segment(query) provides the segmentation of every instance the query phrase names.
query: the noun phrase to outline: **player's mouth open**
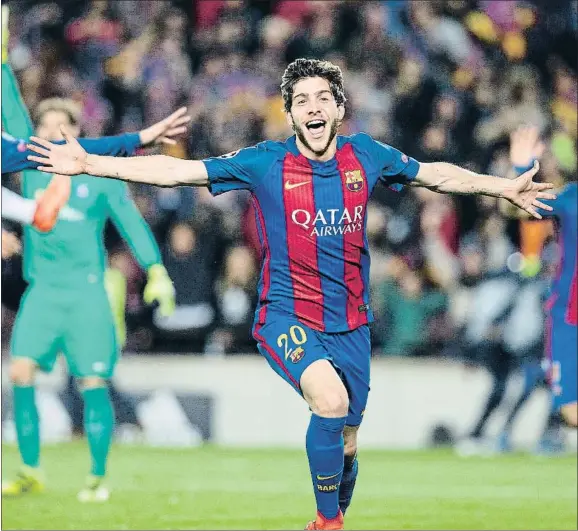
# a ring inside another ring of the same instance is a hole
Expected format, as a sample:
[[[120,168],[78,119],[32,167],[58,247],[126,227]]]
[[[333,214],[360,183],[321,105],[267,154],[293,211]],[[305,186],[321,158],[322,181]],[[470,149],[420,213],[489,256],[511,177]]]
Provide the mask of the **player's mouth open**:
[[[312,137],[316,139],[322,137],[324,133],[326,124],[325,120],[317,119],[307,121],[306,126],[310,133]]]

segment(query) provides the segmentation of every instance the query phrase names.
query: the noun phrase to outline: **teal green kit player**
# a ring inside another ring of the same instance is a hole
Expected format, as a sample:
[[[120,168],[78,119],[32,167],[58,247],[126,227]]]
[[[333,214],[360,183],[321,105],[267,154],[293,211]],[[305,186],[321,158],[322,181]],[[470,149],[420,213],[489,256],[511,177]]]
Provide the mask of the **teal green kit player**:
[[[102,484],[106,469],[106,462],[113,433],[114,415],[105,380],[112,376],[119,352],[113,317],[105,288],[106,252],[104,242],[104,230],[107,220],[111,220],[130,247],[142,268],[148,272],[148,282],[145,291],[145,302],[159,301],[161,313],[169,314],[174,307],[174,288],[162,264],[159,249],[148,226],[130,197],[127,185],[119,181],[107,181],[84,175],[72,183],[68,205],[85,215],[83,220],[74,222],[58,221],[51,233],[42,233],[31,227],[24,228],[24,275],[29,284],[16,318],[11,345],[11,377],[14,387],[14,413],[19,449],[24,464],[16,480],[3,486],[2,495],[18,495],[25,492],[42,490],[43,484],[39,468],[40,446],[38,414],[35,403],[34,374],[37,367],[46,372],[51,370],[59,353],[63,353],[71,372],[82,384],[85,426],[92,460],[92,469],[85,488],[79,494],[80,501],[105,501],[109,493]],[[94,139],[94,153],[120,156],[133,154],[141,145],[168,138],[173,134],[175,121],[183,120],[182,112],[138,133]],[[11,135],[27,139],[33,132],[26,110],[19,96],[13,76],[7,65],[3,65],[3,126]],[[75,128],[78,119],[69,100],[52,99],[41,103],[35,111],[37,135],[57,140],[60,123]],[[35,170],[24,170],[22,174],[22,196],[35,199],[44,192],[53,175]]]

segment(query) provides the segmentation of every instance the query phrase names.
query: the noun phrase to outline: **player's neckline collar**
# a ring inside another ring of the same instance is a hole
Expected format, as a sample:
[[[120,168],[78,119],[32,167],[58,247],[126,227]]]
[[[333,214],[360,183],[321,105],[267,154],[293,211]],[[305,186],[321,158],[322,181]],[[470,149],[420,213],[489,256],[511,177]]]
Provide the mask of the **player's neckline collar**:
[[[296,137],[294,134],[292,137],[288,138],[286,142],[288,149],[293,155],[299,159],[304,163],[309,165],[314,168],[331,168],[337,165],[337,160],[335,155],[327,161],[318,161],[308,158],[302,153],[299,150],[296,143]],[[337,149],[339,149],[339,140],[338,142]]]

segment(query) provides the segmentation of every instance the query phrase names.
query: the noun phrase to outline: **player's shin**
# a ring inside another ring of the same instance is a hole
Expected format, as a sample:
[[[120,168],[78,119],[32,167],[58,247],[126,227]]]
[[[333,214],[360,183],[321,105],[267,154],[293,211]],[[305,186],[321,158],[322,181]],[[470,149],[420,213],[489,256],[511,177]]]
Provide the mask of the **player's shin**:
[[[327,418],[312,414],[306,438],[306,447],[316,500],[318,512],[328,519],[336,517],[339,511],[339,491],[342,478],[344,462],[344,446],[343,431],[347,417],[335,418]]]
[[[108,389],[103,381],[103,386],[88,388],[83,389],[84,409],[84,424],[85,432],[87,437],[92,461],[91,472],[92,476],[103,477],[106,471],[106,464],[113,434],[114,428],[114,411],[109,395]]]
[[[357,452],[353,455],[345,455],[343,473],[341,483],[339,490],[339,506],[344,516],[350,504],[355,486],[358,473],[358,465]]]
[[[39,418],[35,400],[35,389],[33,385],[21,385],[15,384],[13,393],[14,397],[14,414],[19,451],[24,465],[28,467],[35,468],[39,466],[40,446]]]

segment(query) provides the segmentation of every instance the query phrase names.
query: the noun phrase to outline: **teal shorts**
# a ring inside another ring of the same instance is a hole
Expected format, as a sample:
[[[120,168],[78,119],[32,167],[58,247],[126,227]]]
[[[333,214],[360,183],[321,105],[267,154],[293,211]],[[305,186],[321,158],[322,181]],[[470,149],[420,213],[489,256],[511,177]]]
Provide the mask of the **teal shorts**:
[[[11,354],[13,358],[27,358],[35,361],[41,370],[47,372],[51,371],[59,353],[64,355],[71,373],[75,377],[95,377],[108,378],[112,376],[119,352],[115,328],[107,293],[102,283],[78,286],[74,289],[35,284],[30,285],[24,295],[15,322],[11,344]]]

